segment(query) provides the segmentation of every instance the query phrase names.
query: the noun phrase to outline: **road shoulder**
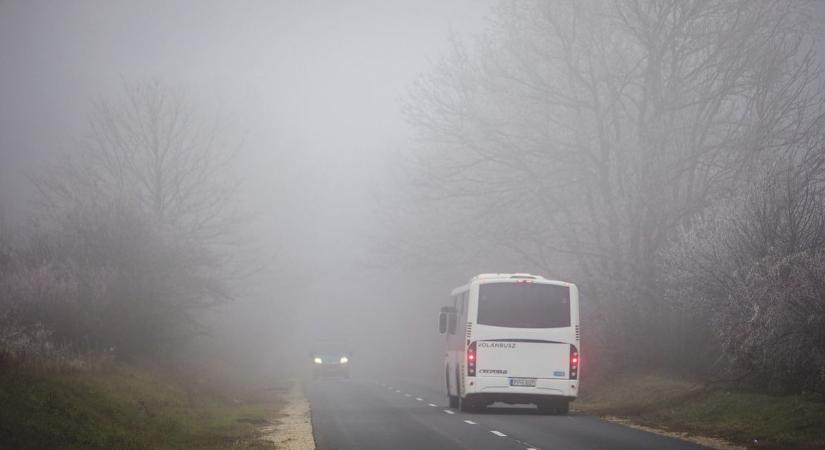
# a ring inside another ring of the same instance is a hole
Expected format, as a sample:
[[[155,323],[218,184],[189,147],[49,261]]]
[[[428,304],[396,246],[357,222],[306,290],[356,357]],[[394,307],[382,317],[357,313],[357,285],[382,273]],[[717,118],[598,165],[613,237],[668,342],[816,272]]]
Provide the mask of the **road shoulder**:
[[[315,450],[315,444],[312,431],[312,424],[309,404],[304,395],[302,382],[294,381],[286,397],[286,404],[282,410],[278,423],[261,428],[262,435],[261,439],[275,444],[276,448],[291,450]]]
[[[707,447],[719,450],[745,450],[747,447],[735,444],[720,438],[707,436],[703,436],[685,432],[674,432],[635,423],[630,418],[611,416],[603,416],[601,419],[614,423],[631,428],[694,443]]]

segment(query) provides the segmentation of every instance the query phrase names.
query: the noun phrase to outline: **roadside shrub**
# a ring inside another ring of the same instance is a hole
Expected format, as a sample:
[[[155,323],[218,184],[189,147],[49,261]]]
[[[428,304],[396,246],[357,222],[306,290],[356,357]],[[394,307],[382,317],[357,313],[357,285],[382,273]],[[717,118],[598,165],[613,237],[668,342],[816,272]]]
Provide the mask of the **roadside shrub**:
[[[24,354],[47,356],[60,349],[79,354],[115,353],[126,358],[155,355],[178,342],[201,332],[197,313],[215,303],[213,297],[222,294],[221,286],[212,281],[199,270],[208,258],[200,249],[169,238],[152,227],[127,205],[115,205],[108,207],[78,208],[56,225],[34,229],[16,241],[5,246],[5,263],[0,271],[0,345],[7,354],[19,357]]]
[[[769,177],[723,211],[707,215],[682,234],[680,242],[668,254],[670,297],[683,305],[700,311],[713,326],[717,349],[707,349],[718,357],[717,366],[729,369],[731,375],[747,377],[769,387],[785,390],[825,390],[825,236],[825,191],[821,182],[797,177],[790,172]]]

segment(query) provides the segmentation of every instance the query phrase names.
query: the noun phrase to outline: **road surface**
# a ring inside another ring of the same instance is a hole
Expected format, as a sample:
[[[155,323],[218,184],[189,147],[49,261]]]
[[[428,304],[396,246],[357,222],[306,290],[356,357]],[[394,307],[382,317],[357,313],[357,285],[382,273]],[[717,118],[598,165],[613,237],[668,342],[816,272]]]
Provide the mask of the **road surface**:
[[[470,414],[448,408],[444,392],[424,384],[389,380],[379,381],[322,379],[309,384],[306,390],[312,413],[313,432],[318,450],[359,449],[475,449],[513,449],[572,450],[619,449],[694,450],[707,448],[695,444],[625,427],[588,416],[552,416],[538,415],[532,407],[491,407],[483,412]]]

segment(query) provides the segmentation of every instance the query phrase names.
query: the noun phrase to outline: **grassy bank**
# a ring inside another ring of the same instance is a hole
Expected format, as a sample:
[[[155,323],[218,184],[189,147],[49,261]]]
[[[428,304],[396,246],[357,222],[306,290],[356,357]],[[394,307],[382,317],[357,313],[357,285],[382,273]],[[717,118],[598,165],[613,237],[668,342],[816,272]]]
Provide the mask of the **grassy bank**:
[[[151,371],[119,366],[100,372],[52,373],[19,369],[5,370],[0,376],[0,448],[67,449],[189,449],[272,448],[256,440],[257,429],[276,415],[279,408],[277,397],[272,393],[245,400],[217,391],[193,391],[185,380],[177,380]]]
[[[586,385],[581,398],[574,403],[575,409],[584,413],[605,416],[617,416],[631,419],[635,423],[679,432],[718,437],[749,447],[775,449],[795,448],[810,449],[825,449],[825,402],[821,397],[798,395],[773,395],[741,389],[723,388],[705,389],[702,385],[686,380],[654,374],[646,374],[639,376],[623,376],[610,381],[593,385]],[[754,440],[758,440],[758,446],[754,445]]]

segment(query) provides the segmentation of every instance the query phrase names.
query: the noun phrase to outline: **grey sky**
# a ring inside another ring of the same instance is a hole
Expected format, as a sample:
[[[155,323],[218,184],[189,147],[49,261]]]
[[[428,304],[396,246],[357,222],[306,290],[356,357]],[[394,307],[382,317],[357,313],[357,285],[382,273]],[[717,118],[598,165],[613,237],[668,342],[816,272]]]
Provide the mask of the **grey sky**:
[[[19,181],[20,169],[33,170],[46,156],[69,147],[68,140],[82,134],[90,100],[98,96],[111,96],[121,81],[154,78],[182,87],[191,96],[223,111],[245,139],[244,160],[265,172],[283,164],[303,159],[297,153],[325,152],[331,155],[345,153],[357,159],[402,133],[396,101],[404,92],[405,86],[427,67],[427,62],[441,54],[451,28],[460,34],[477,32],[486,7],[483,2],[457,1],[401,2],[370,1],[350,2],[108,2],[4,2],[0,7],[0,104],[0,148],[2,152],[2,187],[4,192]]]

